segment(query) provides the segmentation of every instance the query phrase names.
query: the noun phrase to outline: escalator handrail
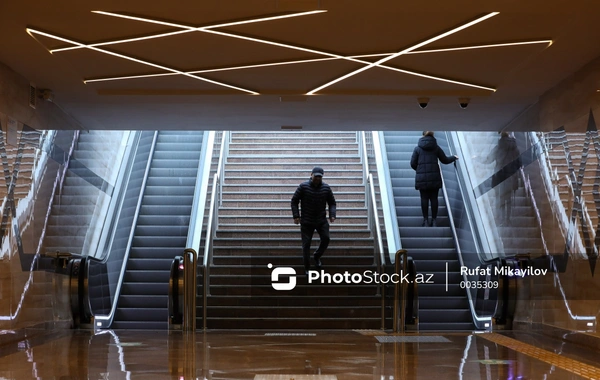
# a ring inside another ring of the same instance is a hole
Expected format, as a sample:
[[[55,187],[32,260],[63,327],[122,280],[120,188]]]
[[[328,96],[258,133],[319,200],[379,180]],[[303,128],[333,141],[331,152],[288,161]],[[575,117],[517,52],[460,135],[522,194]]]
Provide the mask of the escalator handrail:
[[[212,261],[213,243],[218,217],[218,206],[220,205],[225,161],[228,152],[228,145],[230,137],[230,131],[223,131],[217,169],[213,177],[212,188],[205,239],[204,253],[202,265],[203,271],[203,285],[202,289],[203,297],[203,330],[207,329],[207,298],[209,294],[210,280],[209,282],[210,272],[210,265]]]
[[[466,215],[473,237],[477,251],[479,260],[482,264],[487,262],[491,263],[496,262],[495,258],[487,259],[482,256],[482,252],[491,251],[488,241],[477,234],[478,228],[475,227],[482,224],[478,223],[475,216],[477,213],[474,209],[476,207],[476,200],[473,196],[473,192],[465,183],[465,171],[464,166],[460,164],[456,166],[456,173],[459,189],[466,211]],[[460,149],[456,145],[452,137],[457,136],[457,132],[446,132],[447,140],[450,154],[457,154]]]
[[[461,251],[453,216],[443,176],[443,172],[440,167],[440,171],[442,174],[442,187],[444,199],[448,210],[448,215],[456,248],[459,261],[461,267],[465,267],[465,264],[462,251]],[[476,328],[481,329],[491,329],[492,325],[492,316],[479,316],[476,310],[474,301],[470,289],[466,289],[467,296],[469,304],[469,308]],[[463,190],[462,181],[458,180],[459,191],[462,198]],[[446,139],[450,148],[449,152],[453,155],[453,147],[450,143],[450,139]],[[462,277],[466,284],[469,280],[467,274],[463,274]],[[472,214],[467,212],[467,218],[472,227],[470,215]],[[467,207],[464,197],[463,198],[463,204]],[[457,178],[459,175],[458,170],[457,172]],[[478,255],[480,260],[481,261],[480,255]]]
[[[121,163],[115,184],[114,189],[117,193],[112,195],[106,218],[103,222],[102,230],[95,253],[89,256],[97,259],[102,262],[106,262],[108,258],[116,230],[116,227],[125,197],[127,186],[124,182],[129,180],[129,176],[133,167],[133,163],[135,159],[135,154],[130,153],[136,151],[141,137],[141,132],[132,133],[128,131],[127,142],[127,146],[123,153]]]
[[[362,130],[359,134],[361,156],[363,157],[363,173],[365,184],[365,194],[371,195],[365,199],[367,207],[368,219],[372,221],[375,229],[375,237],[377,246],[375,252],[375,259],[378,265],[378,269],[380,272],[382,267],[385,263],[383,242],[379,220],[379,217],[377,208],[376,197],[373,180],[373,176],[369,172],[368,154],[366,144],[366,133]],[[373,226],[369,225],[369,229]]]
[[[201,156],[198,167],[191,214],[186,243],[186,247],[194,249],[196,252],[200,252],[200,248],[207,193],[206,189],[209,182],[210,170],[216,131],[205,131],[201,151]]]
[[[392,256],[391,252],[395,252],[402,248],[396,211],[389,169],[389,164],[387,158],[387,153],[385,145],[382,141],[385,141],[383,132],[373,131],[373,141],[378,177],[382,205],[388,205],[383,207],[384,225],[384,229],[386,232],[386,238],[391,261]],[[393,205],[395,207],[389,207]]]
[[[152,163],[158,136],[158,131],[155,130],[148,159],[146,166],[137,203],[136,208],[131,226],[132,226],[129,236],[123,260],[121,266],[119,278],[113,299],[110,312],[106,315],[96,315],[95,318],[96,326],[99,327],[108,328],[112,323],[117,307],[124,276],[126,270],[129,254],[135,233],[135,228],[139,215],[146,187],[147,180],[149,175],[151,164]]]

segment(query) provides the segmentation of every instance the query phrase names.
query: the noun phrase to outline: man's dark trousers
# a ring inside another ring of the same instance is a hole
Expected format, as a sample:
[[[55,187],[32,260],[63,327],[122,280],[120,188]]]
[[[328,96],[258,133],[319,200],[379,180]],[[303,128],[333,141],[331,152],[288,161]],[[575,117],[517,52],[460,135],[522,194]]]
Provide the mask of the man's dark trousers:
[[[304,264],[305,268],[309,268],[310,264],[310,254],[312,238],[315,230],[316,230],[320,237],[320,244],[318,248],[314,253],[315,259],[319,259],[323,254],[327,248],[329,244],[330,240],[329,228],[329,224],[326,220],[319,224],[302,224],[301,227],[302,244]]]

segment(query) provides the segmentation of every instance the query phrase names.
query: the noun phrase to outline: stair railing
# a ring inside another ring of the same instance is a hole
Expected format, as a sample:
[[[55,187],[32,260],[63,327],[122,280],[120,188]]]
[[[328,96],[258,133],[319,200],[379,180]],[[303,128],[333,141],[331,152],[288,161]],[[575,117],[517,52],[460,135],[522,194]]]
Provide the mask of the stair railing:
[[[384,263],[385,263],[383,242],[377,206],[373,176],[369,172],[369,166],[365,131],[358,132],[359,149],[363,164],[363,175],[365,186],[365,199],[367,211],[368,226],[372,236],[375,235],[374,258],[378,273],[382,273]],[[378,284],[378,292],[381,296],[381,306],[382,312],[381,318],[382,328],[385,324],[385,288],[383,284]]]
[[[529,178],[525,173],[523,168],[520,168],[517,175],[519,175],[521,179],[527,196],[528,196],[532,206],[536,220],[537,225],[540,231],[540,236],[542,243],[545,255],[549,255],[549,251],[543,230],[543,225],[540,212],[535,199]]]
[[[377,207],[375,190],[372,176],[369,172],[369,166],[367,154],[366,139],[365,132],[361,131],[359,134],[360,138],[359,139],[361,145],[360,149],[362,153],[363,169],[363,177],[365,180],[365,200],[367,208],[368,222],[369,228],[372,234],[375,233],[376,244],[374,252],[376,262],[378,266],[378,270],[381,270],[381,267],[385,261],[384,256],[383,242],[382,237]]]
[[[229,144],[231,137],[231,132],[224,131],[222,137],[219,159],[216,172],[213,177],[212,190],[209,209],[204,251],[203,262],[203,330],[207,330],[207,300],[210,293],[210,265],[212,264],[213,242],[218,224],[218,210],[220,205],[222,205],[222,192],[224,176],[224,168],[229,148]]]

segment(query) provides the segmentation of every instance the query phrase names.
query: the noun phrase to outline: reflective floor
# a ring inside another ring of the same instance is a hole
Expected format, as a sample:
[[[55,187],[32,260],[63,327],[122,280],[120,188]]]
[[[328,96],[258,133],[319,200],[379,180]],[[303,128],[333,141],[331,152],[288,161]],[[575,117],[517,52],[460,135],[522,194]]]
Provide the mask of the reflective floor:
[[[536,333],[446,334],[394,335],[371,330],[359,331],[313,331],[286,333],[257,331],[213,332],[190,334],[161,331],[30,331],[22,336],[15,332],[0,329],[0,368],[0,379],[256,379],[260,380],[351,379],[600,379],[599,352],[588,347],[551,338]]]

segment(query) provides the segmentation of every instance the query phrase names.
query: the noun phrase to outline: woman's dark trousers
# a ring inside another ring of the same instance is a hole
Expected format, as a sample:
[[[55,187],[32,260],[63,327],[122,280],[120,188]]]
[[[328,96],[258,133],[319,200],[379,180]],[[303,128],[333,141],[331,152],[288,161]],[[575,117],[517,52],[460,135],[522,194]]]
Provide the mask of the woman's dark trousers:
[[[439,189],[432,190],[420,190],[420,194],[422,214],[424,219],[428,219],[428,215],[429,203],[431,204],[432,219],[436,219],[438,212],[438,197]]]

